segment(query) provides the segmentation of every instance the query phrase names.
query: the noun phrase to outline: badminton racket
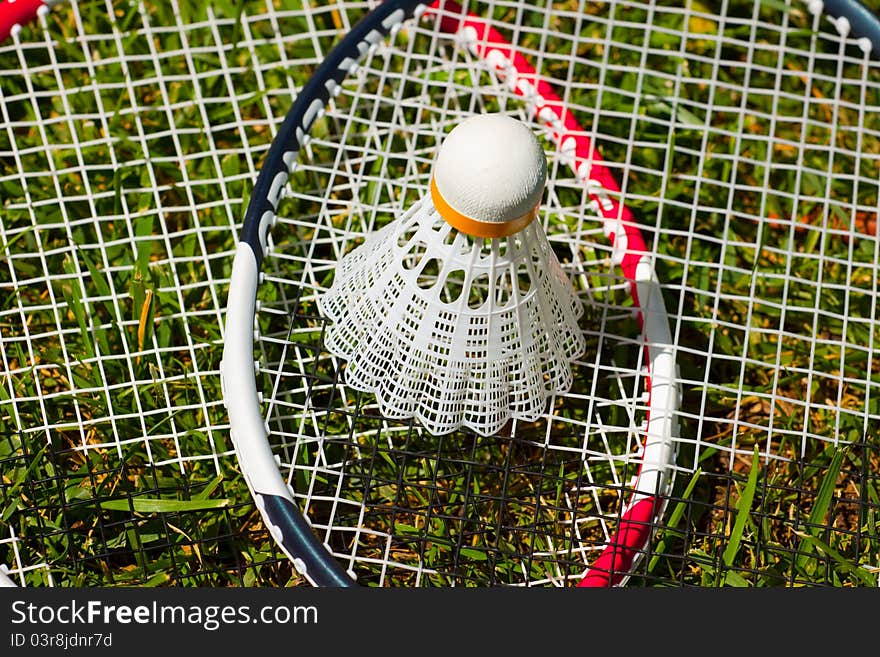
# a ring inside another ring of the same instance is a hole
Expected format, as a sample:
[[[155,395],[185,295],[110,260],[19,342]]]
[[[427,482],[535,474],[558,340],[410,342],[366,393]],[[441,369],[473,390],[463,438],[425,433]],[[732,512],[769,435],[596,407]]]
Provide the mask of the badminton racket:
[[[590,88],[613,64],[579,71],[581,44],[566,35],[582,33],[590,12],[571,11],[568,24],[540,33],[540,45],[514,46],[512,33],[527,41],[530,32],[564,17],[526,6],[465,9],[455,3],[386,2],[353,28],[307,83],[275,138],[251,197],[232,279],[224,367],[232,430],[240,462],[268,526],[303,575],[317,584],[350,585],[361,561],[383,565],[371,583],[383,583],[390,570],[409,572],[413,583],[463,583],[482,569],[486,584],[578,580],[583,586],[623,582],[650,539],[667,497],[677,444],[695,442],[679,432],[679,385],[703,388],[702,407],[716,384],[711,378],[688,382],[678,374],[675,356],[691,349],[677,346],[686,325],[679,319],[673,341],[654,264],[667,233],[659,219],[663,211],[676,215],[675,205],[663,207],[647,230],[654,236],[651,252],[610,168],[597,152],[592,136],[607,118],[595,108],[581,125],[572,88]],[[507,111],[546,134],[551,160],[546,229],[593,308],[583,328],[593,347],[574,377],[583,386],[556,399],[539,423],[512,423],[495,440],[463,435],[431,439],[417,424],[384,419],[368,397],[345,389],[339,378],[340,364],[321,347],[322,324],[314,300],[333,275],[333,261],[424,194],[432,153],[448,128],[471,113]],[[638,173],[643,165],[632,147],[643,140],[636,121],[654,130],[638,105],[660,103],[668,114],[661,148],[675,154],[669,140],[689,128],[706,136],[712,113],[744,108],[695,104],[659,89],[692,83],[713,91],[713,80],[685,73],[677,58],[674,67],[654,82],[659,91],[646,98],[643,72],[628,103],[630,145],[621,161]],[[561,70],[562,80],[540,75],[523,52]],[[502,520],[512,505],[529,508],[529,523],[507,524]],[[469,518],[473,506],[495,504],[489,527]],[[620,493],[604,508],[597,490],[610,484]],[[762,167],[768,177],[775,166],[771,135]],[[506,12],[516,16],[515,26],[485,16]],[[503,460],[528,481],[496,470]],[[554,474],[536,483],[529,481],[539,467]],[[621,323],[626,315],[637,318],[639,333]],[[692,224],[700,216],[682,194]],[[414,13],[426,21],[400,29]],[[688,38],[682,38],[676,57],[683,58]],[[603,233],[610,241],[605,248],[593,240]],[[775,34],[788,37],[783,19]],[[759,194],[753,211],[767,207]],[[628,291],[630,306],[614,293]],[[767,340],[756,326],[754,342]],[[746,217],[751,231],[760,217]],[[620,355],[627,344],[636,354]],[[664,175],[653,180],[663,190]]]

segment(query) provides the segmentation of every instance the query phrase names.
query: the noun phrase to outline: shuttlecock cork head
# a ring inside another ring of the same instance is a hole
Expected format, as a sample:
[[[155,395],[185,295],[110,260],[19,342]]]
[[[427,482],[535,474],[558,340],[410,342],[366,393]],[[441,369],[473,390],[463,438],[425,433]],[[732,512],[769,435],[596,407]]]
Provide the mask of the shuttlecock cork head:
[[[487,238],[504,237],[519,232],[535,219],[546,181],[547,167],[544,152],[535,135],[520,121],[502,114],[485,114],[468,118],[453,129],[442,144],[434,165],[431,186],[431,199],[439,214],[456,229],[473,236]]]

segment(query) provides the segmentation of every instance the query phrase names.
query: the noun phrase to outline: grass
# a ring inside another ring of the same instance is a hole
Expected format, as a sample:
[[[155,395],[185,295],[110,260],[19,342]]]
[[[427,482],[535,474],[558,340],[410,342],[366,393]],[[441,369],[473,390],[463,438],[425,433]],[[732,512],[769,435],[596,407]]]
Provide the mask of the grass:
[[[0,132],[0,336],[0,563],[40,566],[25,573],[28,585],[302,585],[263,527],[232,454],[218,373],[223,344],[220,328],[237,234],[255,173],[296,87],[308,78],[316,42],[326,48],[346,25],[332,4],[306,17],[296,3],[282,15],[283,29],[260,17],[258,4],[219,2],[207,7],[183,4],[121,5],[112,17],[88,2],[49,16],[59,67],[40,44],[40,27],[23,31],[25,74],[17,50],[0,47],[4,126]],[[689,18],[659,7],[621,22],[613,35],[628,47],[607,47],[601,9],[562,1],[551,17],[559,33],[595,37],[579,43],[585,73],[571,83],[572,102],[597,111],[606,160],[628,164],[627,192],[659,248],[658,271],[675,312],[680,343],[712,359],[681,358],[685,415],[679,464],[683,464],[666,518],[632,583],[655,586],[877,586],[880,551],[879,372],[875,267],[847,268],[846,262],[874,263],[878,189],[877,116],[862,116],[858,102],[833,104],[835,85],[820,74],[811,77],[813,105],[798,99],[809,72],[790,59],[778,94],[738,97],[737,82],[779,65],[772,39],[749,67],[731,67],[712,90],[701,84],[721,24],[697,1]],[[292,308],[304,316],[284,354],[316,365],[306,384],[324,431],[341,437],[334,459],[358,454],[346,474],[348,484],[372,504],[360,527],[397,530],[392,546],[372,534],[362,537],[365,553],[377,557],[389,548],[401,562],[415,553],[438,573],[422,580],[410,572],[389,583],[380,572],[362,572],[363,582],[399,584],[503,583],[583,570],[574,532],[599,545],[604,539],[600,523],[575,529],[571,509],[607,510],[612,526],[625,480],[574,500],[585,476],[579,455],[550,457],[530,443],[468,437],[426,443],[407,425],[392,430],[375,415],[352,420],[349,410],[372,401],[336,385],[338,372],[319,348],[321,326],[308,299],[291,298],[283,287],[265,286],[262,300],[279,315],[266,319],[265,334],[286,333]],[[376,160],[365,169],[366,199],[380,199],[412,170],[407,162]],[[772,142],[761,132],[765,117],[782,111],[815,119],[814,133],[801,141],[797,124],[783,125]],[[309,456],[295,445],[282,407],[276,449],[286,462],[304,464]],[[294,247],[321,235],[306,212],[295,217]],[[666,68],[646,68],[637,47],[647,38],[655,52],[687,54],[662,58]],[[590,474],[602,482],[628,473],[596,458]],[[567,57],[549,57],[543,62],[549,74],[567,79]],[[714,113],[711,133],[705,129],[709,93],[717,104],[743,110]],[[866,156],[829,162],[828,142]],[[450,80],[438,76],[467,102],[468,77]],[[562,409],[573,442],[582,411]],[[866,291],[841,306],[841,286],[848,282]],[[791,14],[793,27],[809,39],[807,14]],[[831,133],[817,125],[830,111],[843,128]],[[305,190],[317,183],[307,168],[292,179]],[[578,193],[559,189],[561,207],[577,207]],[[282,346],[264,342],[266,364],[279,360]],[[743,368],[734,354],[781,366]],[[339,227],[374,218],[335,213]],[[313,512],[318,521],[338,511],[316,501]],[[724,27],[730,38],[749,30],[746,21]],[[291,250],[278,275],[307,254]],[[686,20],[692,33],[685,44],[674,32]],[[734,4],[733,16],[749,15],[753,3]],[[86,24],[87,40],[77,39],[75,14]],[[616,324],[623,335],[635,332],[629,316]],[[640,138],[635,158],[627,150],[631,131]],[[315,284],[326,287],[333,275],[328,264]],[[349,539],[335,538],[337,553],[351,549]],[[856,347],[841,356],[837,335]],[[424,169],[430,145],[413,155]],[[328,473],[317,484],[331,488],[338,482]],[[747,216],[778,218],[778,223],[742,220]],[[501,4],[497,18],[516,18]],[[139,56],[120,62],[117,49]],[[788,295],[786,312],[773,302]],[[346,208],[345,189],[333,200]],[[617,357],[633,357],[624,344]]]

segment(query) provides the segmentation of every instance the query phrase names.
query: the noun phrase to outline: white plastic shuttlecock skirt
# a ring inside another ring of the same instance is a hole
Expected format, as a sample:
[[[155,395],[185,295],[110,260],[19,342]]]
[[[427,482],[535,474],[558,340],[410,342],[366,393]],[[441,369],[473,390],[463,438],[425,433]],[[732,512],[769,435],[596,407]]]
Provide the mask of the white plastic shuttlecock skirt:
[[[511,417],[531,422],[546,412],[549,395],[569,389],[572,383],[570,360],[584,352],[585,344],[577,323],[583,308],[549,244],[540,222],[534,221],[514,236],[491,239],[473,238],[452,228],[436,211],[429,197],[415,204],[406,214],[373,234],[339,262],[332,287],[318,299],[322,313],[333,322],[327,328],[325,344],[330,352],[348,361],[344,379],[351,388],[375,394],[382,414],[390,418],[416,418],[431,434],[444,434],[465,426],[484,436],[498,432]]]

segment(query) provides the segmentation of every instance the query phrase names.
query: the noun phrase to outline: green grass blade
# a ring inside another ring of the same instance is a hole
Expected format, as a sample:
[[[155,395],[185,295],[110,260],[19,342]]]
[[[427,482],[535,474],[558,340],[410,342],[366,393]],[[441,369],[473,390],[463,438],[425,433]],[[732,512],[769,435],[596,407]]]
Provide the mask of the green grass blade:
[[[749,516],[755,493],[757,487],[758,475],[760,471],[759,460],[759,451],[756,444],[754,451],[752,465],[746,485],[740,496],[736,508],[736,519],[729,540],[722,557],[724,565],[728,567],[732,565],[739,551],[746,522]]]
[[[683,500],[677,503],[669,517],[663,537],[659,540],[654,555],[649,562],[648,573],[652,572],[665,548],[667,543],[666,536],[679,525],[684,515],[685,510],[687,507],[687,502],[690,498],[702,473],[702,469],[698,469],[692,476],[685,489],[682,496]]]
[[[197,494],[192,497],[193,500],[207,500],[217,489],[223,480],[223,475],[219,475],[211,480],[205,488]]]
[[[794,532],[802,538],[802,543],[807,543],[811,548],[815,548],[829,557],[833,560],[840,570],[851,574],[856,577],[862,585],[870,587],[878,587],[878,582],[876,576],[861,566],[853,563],[829,545],[820,539],[805,532]]]
[[[88,358],[95,358],[95,353],[89,323],[87,307],[83,300],[79,284],[79,273],[71,260],[67,258],[64,263],[65,273],[75,277],[62,283],[62,293],[69,309],[74,317],[80,330],[83,348]],[[84,354],[78,354],[81,358]]]
[[[33,457],[21,474],[15,472],[14,484],[5,493],[4,497],[12,501],[2,511],[0,518],[4,523],[9,521],[14,511],[17,510],[19,501],[18,492],[29,479],[34,470],[43,462],[43,458],[48,446],[43,446]]]
[[[219,509],[227,507],[230,503],[230,499],[204,500],[199,499],[187,500],[174,500],[151,498],[135,498],[131,499],[108,500],[101,502],[101,507],[106,510],[117,511],[126,511],[133,510],[140,513],[169,513]]]
[[[810,536],[817,538],[817,528],[822,524],[825,517],[829,511],[844,457],[844,450],[837,449],[834,454],[822,480],[812,509],[808,521],[808,531]],[[801,540],[798,550],[798,556],[796,562],[798,572],[802,572],[808,564],[814,543],[808,540]]]

